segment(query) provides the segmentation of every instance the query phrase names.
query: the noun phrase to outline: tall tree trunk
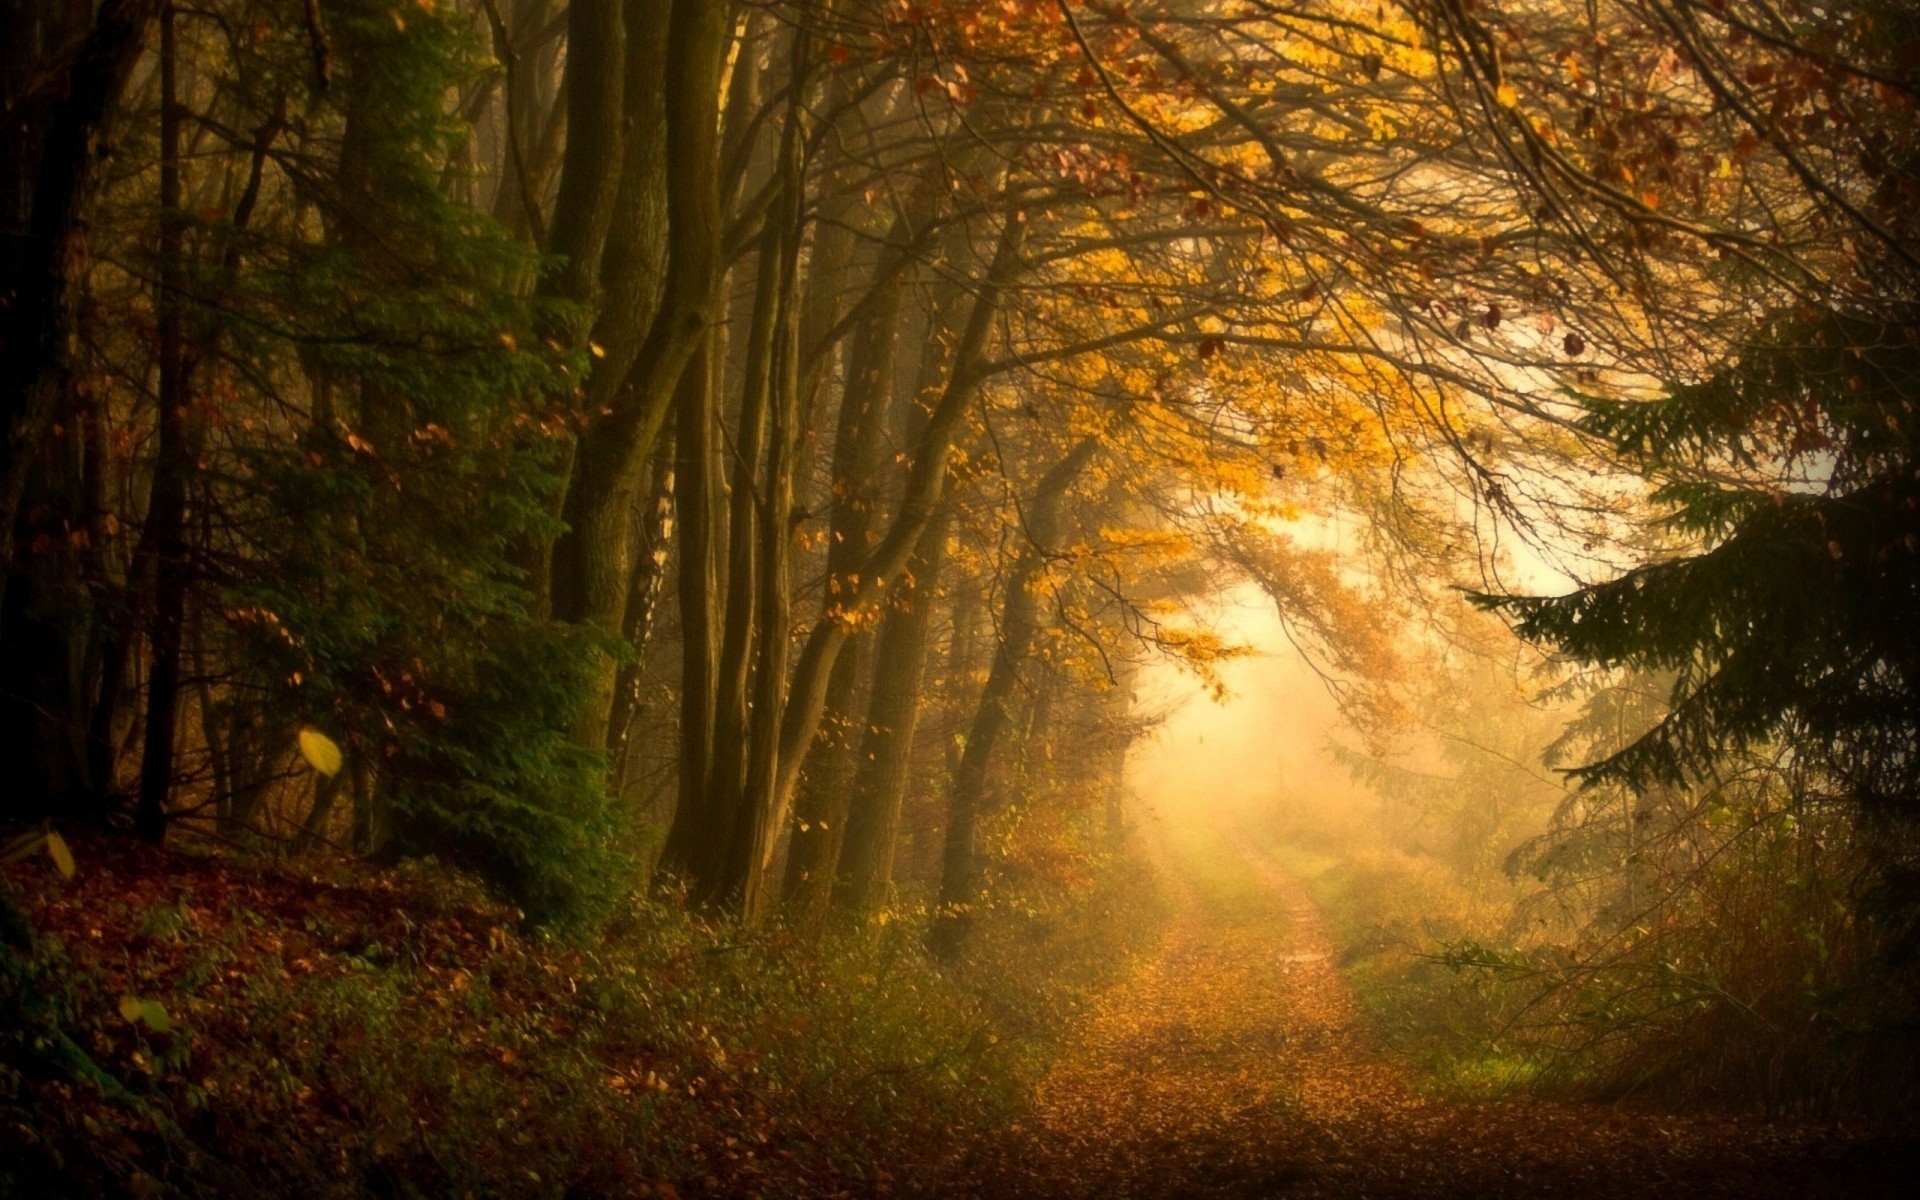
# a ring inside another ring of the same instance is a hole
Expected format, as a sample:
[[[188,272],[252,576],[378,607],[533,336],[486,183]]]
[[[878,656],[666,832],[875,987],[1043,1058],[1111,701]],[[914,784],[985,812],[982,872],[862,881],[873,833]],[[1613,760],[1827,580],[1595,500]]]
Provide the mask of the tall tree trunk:
[[[620,180],[612,205],[613,219],[599,264],[599,304],[588,341],[590,373],[585,385],[585,411],[589,422],[630,402],[631,371],[659,306],[667,256],[667,221],[664,69],[669,0],[623,0],[626,45]],[[631,562],[633,512],[640,497],[642,460],[635,458],[617,478],[584,479],[600,462],[590,454],[576,453],[562,514],[566,527],[552,547],[552,615],[559,620],[596,626],[610,634],[619,631],[628,608],[631,582],[645,567]],[[596,690],[580,720],[577,737],[582,744],[606,747],[621,673],[611,658],[600,663]]]
[[[630,656],[617,675],[613,709],[604,743],[613,756],[613,777],[616,793],[622,790],[630,757],[632,725],[640,709],[640,692],[645,671],[646,654],[656,621],[669,556],[674,519],[676,439],[670,435],[661,439],[654,458],[643,532],[636,540],[633,569],[622,626],[622,642]]]
[[[67,372],[80,277],[83,271],[87,227],[101,180],[104,136],[127,80],[140,56],[145,33],[160,11],[164,0],[104,0],[63,78],[41,84],[62,98],[53,105],[33,174],[31,212],[10,277],[0,282],[6,304],[4,326],[0,328],[0,605],[4,604],[7,574],[12,570],[20,502]]]
[[[174,11],[170,4],[161,16],[160,283],[157,299],[159,356],[157,457],[148,515],[155,592],[150,633],[151,664],[135,826],[140,838],[154,844],[164,839],[174,768],[175,736],[180,697],[182,633],[189,568],[185,535],[187,483],[193,460],[188,443],[189,363],[182,326],[181,289],[183,279],[180,162],[180,124]]]
[[[791,627],[791,572],[793,480],[801,401],[795,324],[790,313],[781,330],[774,361],[776,401],[771,407],[765,487],[767,511],[760,524],[759,587],[756,667],[742,814],[735,827],[726,886],[738,889],[740,913],[749,923],[762,919],[770,910],[766,871],[780,827],[774,796],[781,764],[780,719],[787,681]],[[797,266],[797,195],[794,214],[796,227],[787,269]]]
[[[681,678],[678,792],[674,813],[657,871],[664,880],[693,881],[701,848],[724,843],[723,814],[712,805],[711,779],[718,662],[715,600],[718,593],[715,520],[718,506],[714,401],[718,359],[711,335],[680,381],[676,401],[677,485],[679,505],[680,560],[676,581],[681,630]]]
[[[814,623],[797,663],[782,719],[778,775],[771,796],[773,826],[785,822],[801,757],[817,728],[825,703],[825,690],[836,659],[860,615],[880,603],[910,558],[922,533],[938,512],[945,489],[949,453],[963,417],[977,395],[988,337],[998,312],[1004,290],[1017,273],[1025,223],[1010,217],[1004,224],[992,264],[973,301],[948,380],[913,450],[901,508],[862,568],[859,585],[836,612],[824,614]]]
[[[547,249],[555,261],[543,290],[594,312],[599,308],[602,253],[611,229],[616,199],[623,180],[623,135],[627,127],[625,97],[627,78],[627,0],[570,0],[567,12],[565,101],[567,108],[567,141]]]
[[[881,284],[885,291],[858,329],[849,357],[830,470],[830,503],[825,606],[833,608],[841,595],[857,588],[859,569],[869,554],[874,515],[879,506],[877,449],[894,388],[894,358],[904,281],[898,277]],[[831,674],[819,732],[809,749],[788,856],[784,889],[793,921],[816,929],[828,907],[845,833],[858,732],[858,689],[865,676],[873,638],[864,628],[854,633]]]
[[[671,408],[683,372],[716,319],[723,215],[720,210],[717,117],[718,99],[730,26],[727,6],[713,3],[676,3],[668,16],[663,66],[664,174],[669,244],[664,282],[648,333],[621,382],[594,411],[578,445],[563,510],[569,530],[557,546],[555,616],[613,631],[622,616],[630,573],[625,562],[632,511],[640,473]],[[579,724],[582,740],[603,744],[612,696],[613,666],[607,663],[600,690]],[[657,22],[661,6],[650,2],[644,7]]]
[[[1059,537],[1063,503],[1068,490],[1100,449],[1098,440],[1091,438],[1081,441],[1043,476],[1025,518],[1027,543],[1005,581],[1000,636],[990,673],[969,729],[960,762],[951,785],[938,910],[929,940],[936,953],[948,958],[957,952],[968,931],[972,906],[978,899],[977,822],[995,747],[1009,720],[1019,670],[1039,629],[1038,599],[1034,590]]]
[[[564,302],[566,317],[548,336],[577,348],[600,311],[604,253],[625,178],[622,168],[626,120],[627,46],[625,0],[572,0],[566,11],[567,40],[563,86],[567,136],[551,225],[542,248],[550,255],[537,292],[544,298]],[[531,547],[525,558],[535,609],[563,621],[579,623],[586,600],[580,572],[562,570],[571,560],[556,561],[556,548],[569,542],[564,533],[557,541]],[[575,738],[587,742],[602,736],[611,692],[610,661],[587,711],[576,716]],[[519,181],[529,189],[524,204],[539,245],[538,195],[523,172]],[[580,523],[568,507],[573,497],[565,492],[560,498],[565,526],[577,531]],[[569,447],[569,462],[578,465],[578,447]],[[619,611],[601,626],[610,631]]]
[[[754,311],[745,369],[739,472],[730,534],[742,572],[730,574],[729,616],[723,660],[723,684],[730,689],[751,677],[748,688],[723,693],[723,721],[739,717],[738,741],[730,728],[715,740],[716,786],[724,786],[718,766],[727,759],[745,760],[740,793],[730,799],[737,809],[721,868],[700,895],[703,901],[737,908],[748,921],[761,916],[764,857],[777,830],[769,801],[778,768],[779,720],[786,682],[791,601],[789,580],[792,538],[793,461],[797,450],[801,403],[798,349],[800,248],[805,229],[805,97],[812,49],[811,33],[796,29],[791,49],[790,94],[771,186],[775,188],[760,246]],[[736,708],[726,703],[735,694],[745,699]],[[728,664],[737,664],[742,675],[728,675]],[[763,445],[748,440],[764,433]]]
[[[766,456],[774,351],[778,324],[779,251],[776,239],[763,242],[755,280],[755,293],[744,358],[744,388],[734,443],[726,531],[725,594],[721,625],[710,763],[706,771],[708,794],[701,802],[714,811],[722,840],[699,848],[690,881],[694,900],[705,907],[737,900],[741,884],[730,868],[736,831],[744,816],[753,713],[754,664],[763,593],[758,585],[765,546],[759,531],[768,519],[762,463]]]
[[[930,631],[951,516],[949,504],[927,526],[897,587],[881,629],[875,657],[877,661],[847,814],[843,854],[834,892],[834,907],[857,918],[874,912],[884,900],[891,881],[900,818],[910,777]]]

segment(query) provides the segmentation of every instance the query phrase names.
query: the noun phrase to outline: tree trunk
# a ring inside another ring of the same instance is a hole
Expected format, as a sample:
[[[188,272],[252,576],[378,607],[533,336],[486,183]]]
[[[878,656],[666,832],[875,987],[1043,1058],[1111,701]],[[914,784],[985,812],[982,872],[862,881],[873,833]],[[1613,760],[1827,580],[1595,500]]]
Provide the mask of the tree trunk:
[[[877,449],[893,391],[895,346],[904,282],[897,277],[880,285],[886,290],[858,330],[849,357],[830,470],[830,503],[825,606],[832,609],[840,595],[857,589],[859,569],[868,556],[875,512],[879,508]],[[858,732],[858,689],[865,676],[873,638],[865,628],[854,633],[831,673],[820,729],[807,754],[783,888],[794,922],[817,929],[828,908],[845,833]]]
[[[893,597],[879,637],[876,667],[846,822],[844,848],[834,894],[834,907],[857,918],[872,914],[883,902],[890,884],[901,812],[910,777],[920,698],[939,577],[944,563],[951,509],[947,505],[925,529]]]
[[[703,907],[727,903],[739,898],[741,886],[730,865],[737,828],[745,815],[749,746],[754,712],[752,695],[757,624],[766,619],[760,609],[765,596],[758,585],[765,545],[758,533],[768,519],[760,470],[766,454],[775,339],[777,335],[780,252],[775,240],[764,242],[758,262],[752,316],[746,339],[743,397],[734,441],[726,532],[725,597],[719,641],[719,666],[715,689],[715,716],[706,777],[708,791],[701,803],[714,813],[720,841],[697,848],[691,876],[692,898]]]
[[[105,132],[139,56],[146,31],[160,11],[164,0],[104,0],[62,81],[43,84],[61,98],[52,108],[33,181],[31,211],[11,277],[0,282],[7,303],[4,326],[0,328],[0,605],[4,604],[6,577],[14,565],[14,542],[21,499],[66,373],[88,225],[101,179]]]
[[[159,367],[157,457],[147,518],[153,555],[154,602],[150,632],[151,663],[135,827],[142,840],[156,844],[165,838],[168,802],[173,779],[175,737],[179,705],[182,632],[189,571],[185,534],[187,485],[193,457],[188,443],[189,363],[183,335],[180,296],[183,277],[181,223],[180,132],[174,11],[170,5],[161,16],[160,285],[157,298]]]
[[[771,797],[773,825],[785,822],[801,755],[813,737],[824,708],[826,687],[835,661],[859,615],[879,604],[908,561],[924,530],[938,512],[945,489],[948,456],[962,419],[977,394],[985,347],[1005,289],[1018,270],[1024,223],[1010,217],[1003,227],[994,260],[974,298],[947,383],[914,448],[900,511],[863,566],[859,585],[837,611],[823,614],[811,629],[795,670],[782,719],[780,769]]]
[[[771,187],[778,189],[768,211],[758,264],[755,307],[746,364],[739,469],[743,478],[735,486],[734,518],[749,517],[748,525],[731,528],[736,561],[747,569],[730,577],[727,648],[739,638],[742,669],[752,669],[747,703],[732,711],[740,717],[741,741],[716,740],[716,779],[721,760],[744,758],[745,769],[722,869],[702,895],[704,901],[737,908],[749,922],[763,915],[764,862],[778,828],[770,799],[779,767],[779,718],[785,690],[789,643],[793,479],[802,403],[798,341],[801,242],[805,229],[805,107],[801,102],[810,72],[812,36],[796,29],[791,52],[790,95]],[[764,445],[750,444],[749,437],[764,430]],[[731,618],[736,611],[750,614],[737,626]],[[764,465],[756,478],[750,473],[764,454]]]
[[[674,518],[676,439],[670,435],[662,438],[655,454],[643,535],[638,539],[622,628],[622,641],[630,657],[620,668],[616,681],[614,705],[605,743],[614,758],[612,775],[616,793],[622,792],[631,750],[632,725],[639,712],[647,651],[655,625],[669,557]]]
[[[716,320],[722,217],[719,198],[716,112],[729,28],[727,5],[706,3],[673,4],[667,28],[663,99],[666,206],[671,237],[660,300],[647,334],[620,386],[606,396],[579,440],[563,510],[568,531],[556,545],[554,615],[559,619],[615,630],[625,607],[630,522],[641,471],[672,405],[683,372]],[[578,724],[581,739],[603,745],[612,699],[613,665],[607,663],[601,688]]]
[[[1020,667],[1039,629],[1038,600],[1033,591],[1059,538],[1063,500],[1073,483],[1099,450],[1099,442],[1091,437],[1079,443],[1042,477],[1026,519],[1027,544],[1006,579],[999,639],[989,677],[981,695],[951,787],[938,910],[929,938],[931,947],[942,957],[953,957],[964,940],[970,924],[971,909],[978,897],[977,822],[995,746],[1008,722]]]
[[[567,108],[567,141],[547,249],[555,261],[542,290],[596,312],[600,298],[602,253],[611,229],[616,199],[623,181],[623,133],[627,126],[627,5],[640,0],[570,0],[567,12],[565,101]]]
[[[619,177],[611,205],[612,220],[597,265],[597,282],[590,291],[599,300],[587,343],[591,372],[585,384],[585,414],[589,422],[630,400],[631,371],[660,302],[667,254],[667,224],[664,66],[670,5],[664,0],[622,0],[626,47],[621,88]],[[643,459],[636,458],[619,477],[597,482],[608,494],[593,496],[595,482],[585,478],[597,460],[577,447],[561,517],[566,527],[551,547],[551,613],[557,620],[594,625],[611,634],[622,626],[632,578],[645,567],[630,562],[632,512],[639,499]],[[576,739],[595,748],[607,745],[612,711],[617,705],[619,668],[611,658],[600,663],[596,691],[580,720]]]
[[[711,336],[679,383],[676,409],[680,558],[676,580],[681,632],[681,676],[678,793],[673,817],[657,870],[661,880],[693,881],[702,848],[724,842],[723,814],[712,805],[711,777],[718,663],[715,601],[718,593],[715,519],[717,514],[714,400],[718,357]]]

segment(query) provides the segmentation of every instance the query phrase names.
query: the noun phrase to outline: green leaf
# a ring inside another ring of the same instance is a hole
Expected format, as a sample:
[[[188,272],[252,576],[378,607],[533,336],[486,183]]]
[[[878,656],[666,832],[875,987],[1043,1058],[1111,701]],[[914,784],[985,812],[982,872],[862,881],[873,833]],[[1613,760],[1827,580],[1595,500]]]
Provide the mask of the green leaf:
[[[331,777],[341,770],[343,763],[343,753],[337,744],[318,730],[310,726],[302,729],[298,736],[299,749],[308,763],[320,774]]]

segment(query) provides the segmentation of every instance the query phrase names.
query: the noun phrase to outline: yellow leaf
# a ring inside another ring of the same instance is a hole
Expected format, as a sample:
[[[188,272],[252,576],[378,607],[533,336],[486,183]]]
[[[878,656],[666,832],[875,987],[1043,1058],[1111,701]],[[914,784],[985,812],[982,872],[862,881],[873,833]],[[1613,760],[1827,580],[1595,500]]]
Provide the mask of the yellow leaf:
[[[171,1029],[171,1019],[165,1008],[156,1001],[145,999],[124,993],[118,1000],[118,1010],[121,1016],[130,1023],[143,1023],[156,1032],[166,1033]]]
[[[70,879],[76,874],[76,864],[69,847],[58,833],[50,830],[46,835],[46,847],[48,854],[63,877]]]
[[[337,774],[343,765],[343,754],[338,745],[317,729],[306,727],[301,730],[298,736],[299,749],[306,760],[317,772],[330,777]]]
[[[1496,99],[1500,106],[1510,108],[1516,107],[1518,103],[1518,95],[1516,91],[1510,84],[1501,83],[1496,90]]]

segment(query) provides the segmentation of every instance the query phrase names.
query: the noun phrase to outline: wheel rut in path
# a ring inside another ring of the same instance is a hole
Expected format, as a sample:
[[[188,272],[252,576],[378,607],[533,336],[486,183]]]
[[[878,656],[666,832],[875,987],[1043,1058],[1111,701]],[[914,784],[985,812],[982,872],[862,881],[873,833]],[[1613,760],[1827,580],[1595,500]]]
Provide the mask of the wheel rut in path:
[[[1009,1197],[1113,1198],[1388,1197],[1845,1197],[1910,1195],[1912,1147],[1853,1141],[1829,1129],[1732,1118],[1663,1116],[1607,1106],[1527,1101],[1465,1103],[1422,1096],[1405,1071],[1371,1049],[1335,960],[1324,918],[1297,881],[1255,847],[1242,847],[1253,894],[1226,902],[1173,875],[1175,914],[1159,951],[1098,1000],[1038,1092],[1035,1107],[982,1194]]]

